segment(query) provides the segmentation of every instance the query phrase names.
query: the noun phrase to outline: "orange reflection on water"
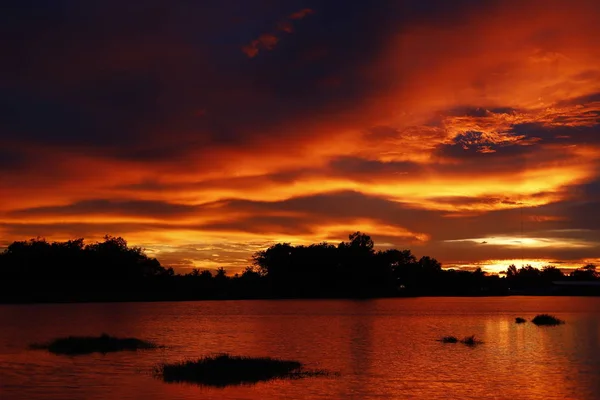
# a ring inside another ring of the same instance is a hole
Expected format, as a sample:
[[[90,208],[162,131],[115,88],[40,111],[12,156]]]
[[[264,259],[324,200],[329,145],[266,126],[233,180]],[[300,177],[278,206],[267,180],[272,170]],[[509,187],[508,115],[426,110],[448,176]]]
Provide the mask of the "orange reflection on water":
[[[3,399],[149,399],[281,399],[381,398],[456,399],[555,399],[572,398],[592,400],[600,395],[597,378],[600,362],[597,312],[600,308],[600,298],[507,297],[486,298],[426,298],[367,300],[250,301],[0,306],[0,373],[3,377]],[[249,356],[264,356],[300,360],[309,368],[319,368],[339,373],[335,376],[266,382],[255,385],[215,388],[184,384],[167,384],[152,376],[152,369],[159,363],[189,359],[220,352]],[[94,335],[105,332],[118,336],[135,336],[165,345],[161,350],[100,354],[76,357],[63,357],[27,349],[28,344],[68,335]],[[529,319],[541,312],[549,312],[566,320],[567,324],[553,328],[537,327],[530,323],[518,325],[513,322],[516,315]],[[442,336],[453,335],[460,338],[474,334],[483,344],[472,347],[461,344],[445,344],[438,341]]]

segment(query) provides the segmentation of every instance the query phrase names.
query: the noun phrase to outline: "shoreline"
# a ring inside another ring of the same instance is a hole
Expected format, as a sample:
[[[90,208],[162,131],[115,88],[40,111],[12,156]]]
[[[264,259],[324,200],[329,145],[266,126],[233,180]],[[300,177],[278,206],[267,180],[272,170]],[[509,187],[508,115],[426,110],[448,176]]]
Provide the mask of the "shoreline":
[[[474,294],[470,295],[466,294],[445,294],[435,295],[431,294],[423,295],[387,296],[371,297],[238,297],[216,298],[145,298],[113,299],[105,298],[73,300],[51,299],[41,301],[29,300],[16,300],[4,299],[0,300],[0,305],[24,305],[47,304],[90,304],[113,303],[153,303],[186,302],[249,301],[319,301],[327,300],[354,301],[364,301],[384,299],[404,299],[427,298],[473,298],[510,297],[600,297],[600,293],[511,293],[509,294]]]

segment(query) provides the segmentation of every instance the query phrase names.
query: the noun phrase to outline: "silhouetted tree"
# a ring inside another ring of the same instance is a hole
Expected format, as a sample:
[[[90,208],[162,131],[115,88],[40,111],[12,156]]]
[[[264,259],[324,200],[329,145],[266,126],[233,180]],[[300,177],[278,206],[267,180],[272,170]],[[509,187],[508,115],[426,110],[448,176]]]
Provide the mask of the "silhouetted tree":
[[[507,279],[511,280],[517,277],[518,275],[518,271],[517,267],[513,264],[511,264],[508,268],[506,272],[506,275]]]
[[[596,271],[596,266],[593,264],[587,264],[587,265],[581,268],[576,270],[571,273],[571,277],[577,280],[583,280],[587,281],[591,280],[595,280],[599,277]]]
[[[564,275],[561,270],[553,266],[545,266],[541,271],[540,276],[545,283],[549,283],[554,281],[558,281],[564,279]]]
[[[1,273],[14,279],[53,280],[117,280],[125,278],[135,279],[173,274],[173,271],[163,268],[158,261],[145,255],[143,249],[136,247],[129,248],[124,238],[105,236],[104,241],[85,245],[83,239],[49,243],[44,238],[38,238],[27,241],[17,241],[8,246],[4,253]]]
[[[518,269],[514,264],[508,267],[505,278],[487,274],[479,268],[473,271],[445,269],[435,258],[424,256],[418,259],[408,250],[389,249],[375,252],[375,245],[370,236],[360,232],[354,232],[344,241],[336,245],[324,242],[315,244],[294,246],[289,243],[279,243],[257,252],[252,257],[253,263],[240,274],[229,276],[224,268],[219,268],[214,273],[196,268],[183,275],[176,275],[172,268],[163,268],[155,258],[148,257],[140,247],[130,247],[123,238],[106,236],[103,241],[85,245],[83,239],[49,243],[42,238],[13,242],[0,256],[0,300],[39,301],[174,299],[186,300],[210,298],[311,297],[369,297],[407,295],[464,295],[505,294],[510,290],[527,293],[546,293],[556,280],[598,280],[595,265],[589,264],[566,276],[557,268],[548,265],[541,270],[528,265]],[[20,295],[7,296],[7,289]]]
[[[223,267],[219,267],[217,270],[215,277],[215,279],[220,280],[225,280],[227,279],[227,275],[226,271]]]

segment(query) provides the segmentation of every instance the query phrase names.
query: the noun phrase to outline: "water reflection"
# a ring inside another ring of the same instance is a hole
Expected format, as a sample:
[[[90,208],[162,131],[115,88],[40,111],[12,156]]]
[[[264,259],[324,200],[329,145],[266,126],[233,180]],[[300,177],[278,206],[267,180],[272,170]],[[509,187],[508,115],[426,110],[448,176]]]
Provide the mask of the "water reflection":
[[[508,399],[555,399],[572,398],[588,400],[600,398],[600,329],[597,317],[600,298],[510,298],[436,298],[357,301],[281,301],[99,304],[0,306],[0,380],[2,399],[139,399],[255,399],[304,398],[327,399],[337,398]],[[340,378],[321,378],[263,383],[250,387],[214,389],[185,385],[168,385],[152,377],[150,371],[156,363],[197,357],[216,352],[253,356],[268,356],[301,360],[310,368],[320,368],[340,372]],[[84,356],[73,358],[26,350],[29,343],[69,335],[96,335],[102,332],[151,340],[169,346],[159,351]],[[568,324],[553,328],[513,323],[516,315],[530,319],[541,311],[555,314],[566,320]],[[444,344],[435,340],[445,335],[465,336],[475,335],[486,343],[472,348],[459,344]]]
[[[367,378],[373,374],[372,370],[373,358],[372,356],[374,343],[374,319],[377,311],[375,302],[363,301],[347,302],[348,307],[351,307],[355,313],[354,317],[350,318],[349,329],[346,335],[349,348],[350,360],[350,367],[352,376],[349,380],[348,391],[353,394],[365,392],[369,385],[369,379]]]
[[[569,363],[577,366],[579,376],[572,376],[572,378],[579,387],[581,394],[580,398],[587,399],[597,399],[600,392],[600,380],[596,379],[600,376],[600,363],[598,363],[598,357],[600,354],[600,323],[597,318],[597,315],[585,314],[576,316],[579,329],[569,329],[567,332],[568,336],[568,341],[573,344],[572,348],[567,353]]]

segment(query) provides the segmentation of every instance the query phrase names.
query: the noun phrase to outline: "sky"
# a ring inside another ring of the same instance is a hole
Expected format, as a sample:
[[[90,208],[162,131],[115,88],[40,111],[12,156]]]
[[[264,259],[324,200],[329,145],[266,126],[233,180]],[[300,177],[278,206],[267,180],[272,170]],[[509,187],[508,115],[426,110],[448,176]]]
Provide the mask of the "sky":
[[[36,236],[59,241],[84,237],[88,243],[107,235],[120,236],[181,273],[193,268],[212,269],[223,266],[232,274],[249,265],[252,253],[278,242],[305,244],[323,241],[338,243],[356,230],[370,234],[379,249],[394,247],[437,258],[446,267],[500,271],[512,263],[569,268],[600,260],[600,2],[593,0],[454,1],[416,0],[206,0],[200,1],[142,0],[5,0],[0,20],[0,247]]]

